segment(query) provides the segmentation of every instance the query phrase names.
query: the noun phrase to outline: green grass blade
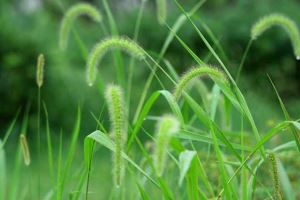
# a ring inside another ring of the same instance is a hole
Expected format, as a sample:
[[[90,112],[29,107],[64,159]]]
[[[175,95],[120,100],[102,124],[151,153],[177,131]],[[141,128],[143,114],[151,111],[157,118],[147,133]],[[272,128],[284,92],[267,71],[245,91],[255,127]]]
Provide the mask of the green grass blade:
[[[291,182],[283,165],[279,158],[277,156],[277,162],[278,168],[279,178],[281,185],[281,187],[283,191],[285,198],[283,199],[290,200],[296,200],[295,196],[295,192],[294,192],[292,187]]]
[[[181,126],[185,127],[184,126],[184,120],[179,107],[173,96],[169,91],[165,90],[161,90],[153,93],[152,94],[146,102],[139,115],[136,122],[134,123],[133,130],[130,135],[129,138],[127,146],[127,151],[130,150],[132,143],[134,140],[138,132],[141,128],[143,122],[145,118],[149,112],[154,103],[156,102],[159,96],[162,96],[166,100],[175,116],[177,117],[180,122]]]
[[[275,86],[275,85],[269,75],[268,77],[276,94],[280,104],[282,110],[284,114],[285,120],[289,121],[290,119],[291,121],[291,117],[290,117],[288,112],[278,92]],[[299,128],[298,131],[295,126],[291,126],[290,129],[294,137],[294,139],[297,145],[298,149],[299,152],[300,150],[300,132]]]
[[[113,141],[105,134],[97,130],[85,137],[85,161],[87,161],[91,158],[90,143],[94,141],[101,145],[102,145],[107,148],[113,152],[115,151],[115,145]],[[125,159],[134,167],[140,172],[149,180],[155,185],[157,186],[159,185],[155,180],[151,178],[149,174],[139,167],[128,155],[123,152],[122,153],[122,157]]]
[[[201,32],[197,27],[192,20],[185,11],[183,7],[181,6],[177,0],[173,0],[177,6],[181,11],[187,18],[202,40],[221,66],[230,80],[233,86],[233,90],[243,110],[243,111],[251,125],[255,137],[257,141],[260,141],[260,136],[251,113],[245,100],[242,94],[231,75],[224,64],[216,53],[212,47]],[[184,45],[183,46],[194,58],[198,63],[199,65],[199,58],[193,52],[189,52],[192,51]],[[262,156],[265,157],[265,151],[263,146],[259,148]],[[177,36],[176,37],[182,44],[182,40]]]
[[[193,158],[196,156],[197,152],[193,151],[186,150],[181,153],[180,152],[179,159],[179,172],[180,170],[179,180],[178,184],[181,185],[185,176],[191,165]]]
[[[247,199],[251,200],[254,199],[254,194],[256,186],[256,177],[257,179],[256,173],[259,168],[264,162],[263,158],[262,160],[261,158],[258,163],[257,163],[254,168],[253,166],[253,171],[254,173],[250,175],[250,177],[247,184]]]
[[[56,189],[57,187],[56,198],[58,200],[62,200],[63,196],[63,193],[62,188],[63,190],[62,183],[63,171],[62,166],[63,162],[62,151],[63,141],[62,143],[63,138],[62,136],[62,132],[60,132],[59,149],[58,153],[57,168],[57,182]]]
[[[2,141],[0,139],[0,199],[5,199],[6,189],[6,164],[5,153],[4,149],[2,145]]]
[[[120,50],[115,50],[113,53],[113,55],[114,63],[116,67],[117,77],[120,86],[121,85],[125,85],[125,79],[124,74],[125,74],[124,70],[124,66],[123,61]],[[103,5],[106,13],[107,14],[110,27],[111,33],[113,36],[118,36],[119,34],[117,26],[114,18],[108,3],[107,0],[102,0]]]
[[[140,184],[137,183],[138,188],[140,193],[140,196],[142,200],[150,200],[150,198],[146,192],[145,191]]]
[[[9,196],[9,199],[14,200],[18,199],[18,197],[20,190],[20,177],[21,173],[22,161],[21,146],[20,148],[19,144],[15,152],[15,159],[13,163],[13,171],[11,176],[10,177],[10,186],[8,189],[7,195]],[[22,122],[20,133],[27,134],[28,122],[30,108],[30,104],[28,104],[25,111]]]
[[[70,172],[71,167],[74,157],[76,149],[77,141],[78,143],[78,138],[80,130],[81,112],[79,107],[78,106],[77,115],[77,116],[74,128],[72,134],[71,142],[70,145],[66,161],[65,166],[63,172],[61,188],[62,192],[63,191],[64,185],[67,178]]]
[[[1,146],[3,149],[6,143],[14,128],[16,122],[21,110],[21,108],[19,108],[15,116],[10,124],[10,125],[7,130],[4,137],[2,142]]]
[[[49,169],[51,178],[53,179],[54,177],[54,162],[53,158],[52,141],[50,132],[49,119],[48,113],[45,102],[43,102],[43,106],[45,115],[46,123],[46,129],[47,145],[48,161]]]
[[[278,125],[274,127],[265,134],[262,138],[255,146],[252,151],[241,164],[235,171],[233,175],[229,180],[227,183],[228,184],[231,182],[240,171],[245,164],[246,166],[247,161],[249,161],[252,157],[260,148],[262,146],[266,143],[274,136],[285,129],[289,127],[294,123],[297,123],[295,122],[288,121],[284,121],[278,124]],[[222,194],[224,191],[224,189],[222,189],[219,194]]]

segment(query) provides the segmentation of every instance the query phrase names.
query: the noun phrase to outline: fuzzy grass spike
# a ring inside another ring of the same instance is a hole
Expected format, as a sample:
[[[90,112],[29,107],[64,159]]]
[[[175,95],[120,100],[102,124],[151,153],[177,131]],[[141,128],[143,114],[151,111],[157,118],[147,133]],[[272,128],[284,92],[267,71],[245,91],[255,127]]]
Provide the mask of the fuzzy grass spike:
[[[129,39],[128,39],[121,37],[111,37],[101,41],[97,44],[94,47],[90,53],[88,57],[87,64],[87,81],[89,86],[92,86],[96,79],[97,67],[103,57],[108,50],[116,49],[120,49],[127,52],[128,53],[132,56],[141,60],[145,58],[145,51],[135,42]]]
[[[67,10],[62,20],[60,28],[59,45],[62,50],[66,49],[69,35],[72,25],[76,18],[80,16],[85,15],[97,22],[101,22],[102,18],[102,17],[99,11],[93,6],[87,3],[79,3],[72,6],[72,7]]]
[[[24,134],[21,134],[20,137],[20,143],[23,156],[25,165],[28,166],[29,166],[31,161],[30,157],[30,153],[26,137]]]
[[[170,115],[166,115],[162,116],[156,128],[156,144],[154,152],[154,162],[157,175],[161,177],[163,173],[167,159],[167,154],[169,143],[173,135],[179,131],[179,123],[177,119],[174,116]]]
[[[265,31],[274,26],[278,26],[283,28],[287,33],[288,34],[292,44],[296,58],[296,59],[300,60],[300,35],[299,30],[295,22],[289,18],[283,15],[279,14],[272,14],[267,16],[266,16],[261,19],[252,27],[251,33],[251,37],[254,41],[256,39],[265,32]]]
[[[123,93],[122,89],[118,86],[114,85],[110,85],[106,87],[105,96],[108,107],[111,124],[111,129],[110,131],[113,136],[115,143],[115,151],[113,161],[114,161],[114,165],[113,172],[115,185],[118,187],[121,185],[122,180],[124,176],[124,161],[122,157],[122,152],[127,139],[127,131],[126,114],[126,110],[124,106],[124,100]]]
[[[36,78],[36,82],[39,88],[43,85],[44,73],[44,71],[45,59],[43,54],[41,54],[38,56],[37,63]]]
[[[273,181],[274,183],[275,197],[276,200],[282,200],[282,197],[280,187],[280,183],[278,171],[278,167],[275,155],[274,153],[270,153],[269,155],[269,159],[271,163],[272,167]]]
[[[199,76],[202,76],[207,75],[212,78],[214,78],[220,80],[224,82],[227,82],[227,80],[224,74],[219,70],[213,67],[206,65],[202,65],[195,67],[188,71],[180,78],[178,83],[175,88],[174,93],[173,93],[175,98],[178,99],[181,95],[184,89],[190,81]]]

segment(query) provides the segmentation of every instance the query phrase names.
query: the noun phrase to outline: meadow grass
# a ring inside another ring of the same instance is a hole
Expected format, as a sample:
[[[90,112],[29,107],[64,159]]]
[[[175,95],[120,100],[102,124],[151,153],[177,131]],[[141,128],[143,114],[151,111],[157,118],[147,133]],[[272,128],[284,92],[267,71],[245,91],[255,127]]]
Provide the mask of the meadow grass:
[[[41,86],[47,84],[43,77],[44,57],[39,55],[37,69],[37,133],[29,136],[38,141],[36,151],[37,157],[30,154],[34,149],[27,137],[30,106],[18,110],[0,142],[0,199],[73,199],[186,199],[190,200],[203,199],[283,199],[294,200],[300,196],[283,160],[285,153],[292,152],[296,161],[299,156],[300,144],[300,126],[299,119],[293,119],[288,112],[271,78],[269,80],[283,113],[284,119],[265,131],[259,129],[248,105],[248,101],[239,87],[238,81],[246,58],[253,40],[270,26],[283,20],[286,24],[291,40],[295,42],[295,23],[274,17],[269,24],[265,18],[253,28],[252,35],[240,63],[237,76],[233,77],[228,68],[230,61],[220,42],[207,24],[202,21],[200,29],[191,18],[206,1],[199,1],[188,13],[177,0],[169,1],[157,0],[159,24],[169,30],[160,51],[153,53],[138,45],[139,33],[146,1],[141,1],[132,40],[120,36],[116,21],[107,0],[102,0],[102,5],[108,20],[108,27],[102,24],[101,27],[107,35],[91,49],[88,56],[86,47],[76,29],[72,29],[77,47],[81,52],[87,68],[86,78],[89,86],[96,86],[100,83],[96,81],[97,66],[107,50],[111,50],[117,79],[104,84],[106,89],[103,95],[106,103],[99,102],[103,108],[98,116],[91,112],[96,128],[92,133],[81,133],[81,126],[87,121],[82,116],[82,110],[79,105],[72,132],[67,137],[63,129],[57,135],[52,132],[46,103],[42,101]],[[82,14],[86,14],[99,23],[102,16],[92,5],[79,4],[67,11],[63,19],[60,34],[59,46],[65,49],[73,19]],[[176,71],[177,64],[163,57],[173,40],[176,40],[190,57],[197,67],[189,69],[182,77]],[[202,59],[181,37],[178,32],[184,24],[194,30],[205,45],[209,52],[206,59]],[[142,86],[143,90],[140,96],[132,96],[132,89],[135,82],[133,75],[135,70],[140,65],[146,65],[150,71]],[[166,18],[166,5],[173,3],[181,13],[171,27]],[[6,152],[8,142],[14,142],[13,131],[21,141],[15,148],[14,161]],[[167,108],[158,115],[153,115],[152,111],[159,102]],[[283,133],[288,139],[276,145],[271,141]],[[120,50],[128,52],[132,56],[127,63]],[[219,67],[211,67],[208,63],[211,57],[217,61]],[[130,105],[131,98],[137,98],[138,105]],[[207,74],[212,81],[196,78]],[[110,128],[103,122],[105,118],[110,118]],[[195,80],[192,88],[188,88],[190,80]],[[129,65],[127,79],[124,67]],[[19,119],[21,110],[25,110],[23,118]],[[140,58],[144,62],[135,62],[134,58]],[[21,129],[16,126],[17,121],[21,121]],[[160,85],[152,91],[149,86]],[[107,153],[112,154],[113,159],[108,158]],[[105,152],[102,147],[110,150]],[[238,115],[238,120],[232,117]],[[7,168],[12,163],[12,169]],[[171,114],[165,115],[166,110]]]

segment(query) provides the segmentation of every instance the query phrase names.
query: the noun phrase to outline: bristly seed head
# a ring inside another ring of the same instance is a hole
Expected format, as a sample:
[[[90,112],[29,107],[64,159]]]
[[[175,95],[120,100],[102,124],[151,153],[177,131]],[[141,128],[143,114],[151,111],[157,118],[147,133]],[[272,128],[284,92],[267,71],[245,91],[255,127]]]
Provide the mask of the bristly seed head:
[[[162,176],[165,166],[165,164],[167,160],[167,155],[169,143],[173,135],[179,131],[180,125],[179,121],[174,116],[170,115],[164,115],[157,124],[156,131],[156,143],[154,151],[154,161],[156,172],[158,176]]]
[[[43,81],[44,77],[43,78],[44,74],[44,71],[45,59],[43,54],[40,54],[38,57],[37,62],[36,77],[36,82],[39,88],[43,85]]]
[[[281,14],[273,14],[266,16],[261,19],[256,23],[254,25],[252,28],[251,33],[251,37],[254,41],[256,39],[267,30],[273,26],[278,26],[283,28],[287,33],[288,34],[292,44],[297,61],[299,58],[300,60],[300,33],[295,22],[289,18]]]
[[[75,19],[76,18],[82,15],[86,15],[87,16],[96,22],[101,22],[102,18],[102,17],[99,11],[93,6],[87,3],[77,3],[68,9],[65,14],[62,20],[60,28],[59,42],[59,46],[62,50],[66,49],[70,30]]]
[[[115,144],[115,150],[113,159],[114,163],[113,173],[115,185],[118,187],[120,186],[125,173],[124,168],[124,159],[122,158],[122,154],[127,138],[127,132],[126,111],[124,101],[123,91],[120,86],[114,85],[110,85],[106,87],[105,96],[106,102],[108,106],[110,119],[111,123],[111,128],[110,132],[112,133]]]
[[[29,166],[31,161],[30,158],[30,154],[28,145],[26,137],[24,134],[21,134],[20,137],[20,141],[21,149],[23,154],[24,162],[26,166]]]
[[[213,79],[214,81],[217,80],[227,83],[227,79],[224,73],[217,69],[217,68],[209,66],[210,65],[202,65],[195,67],[183,74],[179,80],[179,81],[174,90],[174,94],[173,92],[174,98],[178,100],[181,95],[182,94],[184,89],[190,81],[199,76],[202,76],[207,75]]]
[[[129,39],[122,37],[111,37],[106,39],[105,39],[96,44],[90,53],[88,57],[87,64],[87,77],[86,75],[87,81],[89,86],[92,86],[96,79],[97,70],[97,66],[100,62],[103,57],[108,50],[116,49],[120,49],[128,53],[132,56],[141,60],[145,58],[145,51],[135,42]]]
[[[274,153],[270,153],[269,156],[269,160],[271,161],[273,178],[274,185],[275,195],[276,198],[274,199],[281,200],[282,198],[282,196],[280,188],[280,182],[278,172],[278,168],[276,158]]]

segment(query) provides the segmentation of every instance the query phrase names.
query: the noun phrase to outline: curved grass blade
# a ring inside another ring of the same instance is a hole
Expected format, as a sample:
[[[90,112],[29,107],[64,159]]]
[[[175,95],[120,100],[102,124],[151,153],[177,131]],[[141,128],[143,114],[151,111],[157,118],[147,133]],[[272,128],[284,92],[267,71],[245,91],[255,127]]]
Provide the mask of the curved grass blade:
[[[292,187],[291,182],[283,165],[279,158],[278,157],[276,158],[277,164],[278,172],[281,185],[282,191],[283,189],[284,196],[286,200],[294,200],[296,199],[295,196],[296,193],[294,192]]]
[[[87,166],[89,165],[89,161],[91,157],[93,152],[89,151],[92,149],[90,147],[91,145],[94,141],[101,145],[102,145],[107,148],[113,152],[115,151],[115,145],[113,141],[105,134],[102,132],[97,130],[87,136],[86,136],[84,144],[84,151],[85,159]],[[149,174],[147,173],[136,164],[128,155],[123,152],[122,153],[122,157],[125,159],[134,167],[140,172],[149,180],[155,185],[158,187],[159,187],[159,185],[155,180],[151,178]]]
[[[235,171],[234,173],[228,181],[227,184],[229,184],[238,173],[239,173],[242,168],[252,157],[260,148],[262,146],[270,140],[270,139],[281,131],[282,131],[289,127],[294,123],[298,123],[294,121],[283,121],[276,126],[274,127],[265,134],[262,138],[255,146],[252,151]],[[224,192],[224,188],[219,192],[219,196],[220,195]]]
[[[276,94],[282,110],[284,114],[285,120],[289,121],[290,119],[291,121],[291,118],[281,98],[275,86],[275,85],[269,75],[268,76],[268,77],[274,90]],[[300,150],[300,132],[299,127],[297,131],[297,128],[296,128],[294,123],[293,122],[293,126],[290,127],[290,129],[294,137],[294,139],[297,145],[298,149],[299,152]]]
[[[192,151],[186,150],[181,153],[180,152],[179,159],[179,167],[180,173],[178,185],[182,185],[183,180],[185,176],[191,165],[193,159],[197,154],[197,152],[196,151]]]
[[[127,146],[127,152],[131,147],[132,143],[138,132],[141,128],[143,122],[148,113],[153,105],[157,100],[159,96],[160,96],[164,97],[166,101],[167,101],[172,111],[179,121],[181,126],[184,127],[184,120],[179,107],[173,96],[169,91],[165,90],[162,90],[154,92],[146,102],[139,115],[135,123],[134,122],[133,130],[130,135],[129,138]]]
[[[246,101],[239,88],[224,64],[220,58],[209,43],[201,32],[197,27],[192,20],[185,11],[183,7],[179,4],[178,0],[173,0],[177,6],[181,11],[187,18],[202,40],[221,66],[230,80],[231,84],[232,82],[233,91],[241,107],[249,122],[254,133],[254,135],[257,141],[260,141],[261,138],[252,115],[250,111]],[[199,65],[202,62],[197,55],[196,55],[185,45],[183,45],[185,49],[189,52],[198,63]],[[263,145],[262,147],[261,145],[260,150],[262,157],[265,157],[265,151]],[[182,40],[177,36],[176,37],[182,44]],[[200,60],[201,62],[198,61]]]
[[[1,148],[5,148],[4,147],[8,139],[12,132],[12,130],[13,130],[18,117],[21,110],[21,108],[19,108],[15,116],[7,130],[3,139],[1,146]]]

